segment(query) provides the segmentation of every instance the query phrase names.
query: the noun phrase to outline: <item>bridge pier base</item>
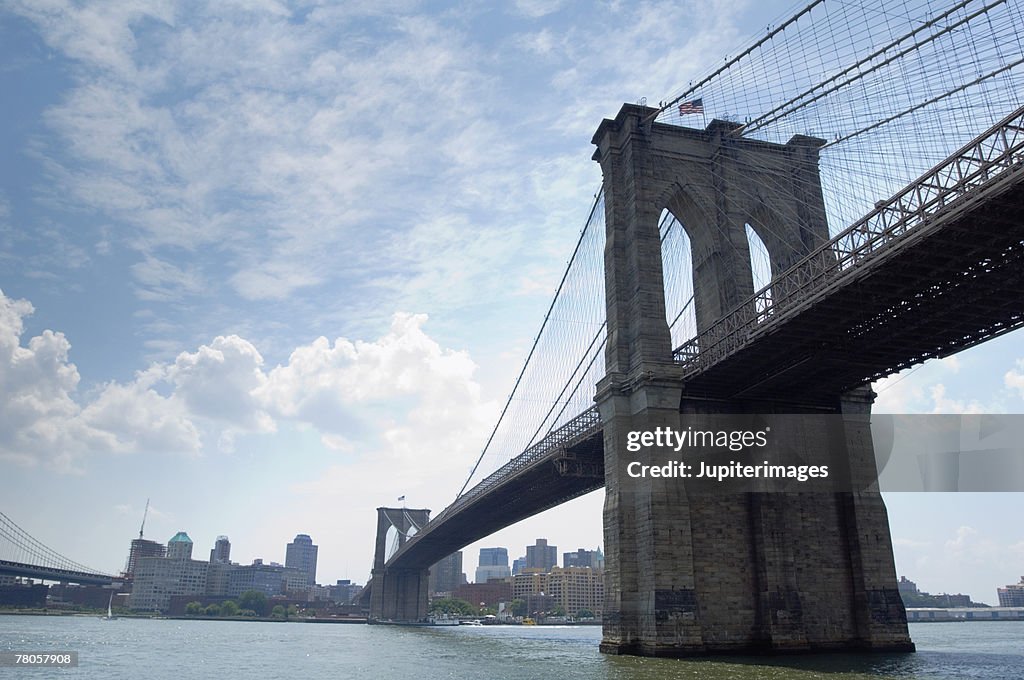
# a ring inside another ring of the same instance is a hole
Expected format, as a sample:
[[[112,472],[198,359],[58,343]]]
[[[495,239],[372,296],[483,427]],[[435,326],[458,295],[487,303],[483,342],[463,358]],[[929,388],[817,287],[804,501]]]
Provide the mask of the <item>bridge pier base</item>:
[[[421,622],[428,617],[428,592],[429,570],[372,570],[373,586],[370,598],[370,620],[374,622]]]
[[[651,656],[685,656],[724,653],[785,653],[823,651],[912,651],[905,610],[898,592],[885,506],[878,492],[796,493],[695,493],[679,478],[632,478],[627,471],[630,464],[659,465],[680,457],[669,448],[645,447],[629,452],[628,433],[665,427],[680,431],[707,415],[726,411],[754,413],[795,413],[792,405],[727,403],[685,399],[679,408],[680,387],[665,377],[632,384],[630,393],[614,386],[612,375],[599,394],[605,436],[606,474],[605,528],[606,595],[602,652]],[[869,425],[870,389],[849,394],[839,402],[851,478],[869,480],[875,473],[874,455]],[[808,450],[826,450],[830,444],[821,433],[808,435]]]

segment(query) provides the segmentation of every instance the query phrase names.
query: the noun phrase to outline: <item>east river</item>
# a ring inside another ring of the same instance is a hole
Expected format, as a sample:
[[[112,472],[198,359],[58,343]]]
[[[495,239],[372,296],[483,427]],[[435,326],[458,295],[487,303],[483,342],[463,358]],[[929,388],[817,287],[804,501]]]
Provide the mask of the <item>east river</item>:
[[[79,652],[78,668],[0,668],[0,678],[87,678],[156,680],[206,678],[417,680],[421,679],[616,680],[825,678],[833,680],[856,678],[992,678],[1019,680],[1024,677],[1024,622],[933,623],[911,624],[911,634],[920,651],[901,655],[820,655],[795,657],[677,660],[606,656],[599,653],[600,627],[508,627],[500,626],[423,628],[327,624],[127,619],[104,621],[97,618],[5,615],[0,616],[0,651]]]

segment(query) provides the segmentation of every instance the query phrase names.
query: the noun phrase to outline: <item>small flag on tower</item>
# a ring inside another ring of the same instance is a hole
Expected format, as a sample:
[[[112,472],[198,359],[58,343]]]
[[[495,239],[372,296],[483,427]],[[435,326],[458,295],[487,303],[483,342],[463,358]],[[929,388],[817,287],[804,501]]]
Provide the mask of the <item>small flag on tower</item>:
[[[695,114],[699,113],[704,114],[704,109],[701,97],[690,101],[681,103],[679,106],[679,114],[682,115]]]

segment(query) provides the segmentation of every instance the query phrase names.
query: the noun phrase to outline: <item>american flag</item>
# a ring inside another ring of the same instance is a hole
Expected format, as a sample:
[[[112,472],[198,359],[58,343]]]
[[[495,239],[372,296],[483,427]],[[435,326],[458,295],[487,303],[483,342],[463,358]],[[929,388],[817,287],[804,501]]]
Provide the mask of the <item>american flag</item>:
[[[704,113],[704,109],[701,97],[687,102],[684,102],[679,105],[679,114],[682,115]]]

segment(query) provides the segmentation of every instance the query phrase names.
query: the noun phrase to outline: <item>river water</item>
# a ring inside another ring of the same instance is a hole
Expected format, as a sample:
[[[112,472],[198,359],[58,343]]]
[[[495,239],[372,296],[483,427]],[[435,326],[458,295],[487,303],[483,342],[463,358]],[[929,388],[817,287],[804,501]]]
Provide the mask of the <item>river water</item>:
[[[168,680],[186,678],[332,679],[361,678],[372,680],[461,679],[572,680],[779,679],[783,678],[843,680],[855,678],[994,678],[1012,680],[1024,679],[1024,622],[930,623],[910,624],[918,653],[897,655],[819,655],[802,657],[682,660],[606,656],[599,653],[600,627],[506,627],[502,626],[422,628],[331,624],[125,619],[104,621],[97,618],[0,615],[0,651],[79,651],[78,668],[0,668],[0,678],[83,678]]]

